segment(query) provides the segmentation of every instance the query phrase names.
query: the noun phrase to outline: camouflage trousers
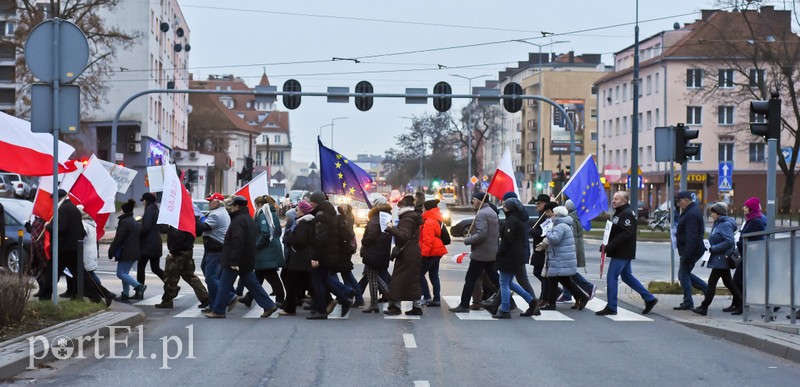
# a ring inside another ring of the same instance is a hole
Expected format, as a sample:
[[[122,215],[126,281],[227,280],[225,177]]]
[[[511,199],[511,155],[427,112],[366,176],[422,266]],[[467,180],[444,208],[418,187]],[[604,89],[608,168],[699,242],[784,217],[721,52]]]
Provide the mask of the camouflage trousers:
[[[202,282],[195,274],[195,264],[192,257],[192,250],[188,250],[176,253],[170,252],[166,258],[164,277],[164,293],[162,297],[162,303],[172,303],[172,301],[177,295],[179,290],[178,283],[181,278],[192,287],[198,300],[202,303],[208,300],[208,293]]]

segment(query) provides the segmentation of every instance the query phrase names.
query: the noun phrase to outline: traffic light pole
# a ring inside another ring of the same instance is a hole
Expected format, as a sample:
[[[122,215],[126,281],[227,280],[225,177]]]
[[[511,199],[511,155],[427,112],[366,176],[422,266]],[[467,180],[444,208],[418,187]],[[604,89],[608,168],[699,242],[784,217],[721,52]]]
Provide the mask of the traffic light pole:
[[[681,163],[680,188],[680,191],[685,191],[689,188],[687,186],[688,164],[688,160]]]
[[[768,154],[767,193],[767,219],[766,232],[773,232],[775,227],[776,215],[775,201],[776,195],[776,176],[777,154],[777,138],[769,138],[767,142],[768,148]]]

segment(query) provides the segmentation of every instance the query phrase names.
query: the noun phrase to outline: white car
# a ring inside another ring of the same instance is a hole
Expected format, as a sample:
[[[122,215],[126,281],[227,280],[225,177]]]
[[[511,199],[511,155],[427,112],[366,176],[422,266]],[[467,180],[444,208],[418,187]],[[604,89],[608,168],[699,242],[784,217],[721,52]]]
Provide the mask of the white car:
[[[7,177],[7,181],[10,181],[14,193],[14,197],[18,198],[27,199],[32,198],[35,193],[31,188],[30,184],[17,173],[0,173]]]

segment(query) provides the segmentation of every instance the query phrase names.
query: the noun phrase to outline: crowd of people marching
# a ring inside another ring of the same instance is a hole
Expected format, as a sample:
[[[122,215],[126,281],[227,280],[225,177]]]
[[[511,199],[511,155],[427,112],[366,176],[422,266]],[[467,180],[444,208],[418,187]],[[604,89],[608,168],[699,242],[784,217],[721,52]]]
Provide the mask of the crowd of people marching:
[[[54,231],[51,225],[36,217],[29,226],[36,250],[43,250],[42,235],[46,230],[59,234],[59,274],[68,273],[66,296],[74,295],[79,241],[83,241],[84,294],[95,303],[144,299],[146,265],[163,283],[163,296],[155,308],[172,309],[182,278],[193,290],[207,318],[224,318],[239,302],[250,307],[254,300],[264,311],[261,318],[277,313],[290,317],[302,310],[309,310],[308,319],[327,319],[338,303],[343,318],[353,308],[363,307],[362,313],[423,315],[423,307],[441,307],[439,264],[451,240],[436,200],[426,200],[423,194],[402,196],[394,210],[383,195],[372,193],[367,223],[360,244],[356,241],[354,210],[348,203],[336,206],[319,190],[285,212],[285,227],[281,226],[278,203],[266,194],[253,200],[254,216],[244,196],[208,195],[209,209],[207,216],[196,210],[195,233],[157,224],[159,210],[154,194],[142,194],[143,216],[138,220],[133,217],[134,199],[122,204],[116,233],[108,251],[108,257],[117,261],[117,277],[122,281],[122,293],[118,296],[107,290],[94,272],[99,257],[95,222],[62,190],[58,190],[60,226]],[[578,272],[586,265],[582,227],[573,202],[567,199],[562,207],[545,194],[534,199],[540,218],[533,227],[528,227],[529,216],[514,191],[504,195],[499,209],[489,202],[485,192],[477,192],[470,199],[477,216],[462,243],[470,247],[470,258],[459,303],[448,310],[459,314],[485,308],[495,319],[511,319],[511,311],[519,306],[522,316],[539,316],[541,310],[555,310],[558,304],[571,303],[571,309],[583,310],[598,288]],[[680,192],[676,201],[681,213],[677,220],[676,237],[680,260],[679,278],[686,296],[676,310],[691,310],[704,316],[715,295],[717,281],[721,279],[733,296],[732,304],[723,311],[742,314],[742,273],[729,258],[743,247],[733,239],[737,226],[724,203],[714,203],[709,210],[714,223],[707,241],[703,242],[704,226],[702,215],[688,192]],[[628,192],[620,191],[613,195],[610,236],[601,249],[610,260],[607,278],[608,303],[597,315],[617,314],[617,288],[620,279],[643,297],[645,315],[659,302],[632,274],[631,263],[636,257],[637,218],[629,206]],[[764,230],[766,221],[757,198],[746,200],[743,233]],[[712,254],[707,266],[712,269],[707,283],[690,273],[706,249]],[[204,250],[201,267],[205,283],[197,276],[192,253],[196,236],[202,236]],[[39,279],[39,298],[48,299],[52,293],[49,260]],[[528,279],[526,264],[533,265],[533,275],[540,281],[539,298]],[[695,308],[691,296],[692,286],[705,294],[702,304]],[[360,258],[364,268],[358,281],[354,272],[353,259]],[[161,234],[166,234],[167,255],[163,271],[160,267],[163,246]],[[510,293],[518,294],[528,305],[516,306]],[[412,308],[402,311],[401,302],[410,300]],[[270,296],[261,285],[266,280],[273,292]],[[137,263],[137,278],[128,274]],[[369,306],[363,295],[369,287]],[[498,211],[506,213],[501,224]],[[378,302],[389,303],[383,311]]]

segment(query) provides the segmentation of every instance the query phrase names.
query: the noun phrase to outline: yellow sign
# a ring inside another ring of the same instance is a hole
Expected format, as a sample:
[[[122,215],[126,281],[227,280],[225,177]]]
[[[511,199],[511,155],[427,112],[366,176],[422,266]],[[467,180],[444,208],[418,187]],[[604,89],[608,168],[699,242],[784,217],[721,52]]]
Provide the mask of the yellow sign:
[[[640,167],[637,167],[639,177],[643,175],[643,172]],[[629,168],[628,172],[627,170],[627,175],[631,175],[632,174],[632,170]]]
[[[701,182],[705,182],[707,179],[707,175],[705,174],[687,174],[687,182],[694,182],[698,183]],[[681,177],[680,174],[676,174],[674,178],[674,181],[679,182]]]

